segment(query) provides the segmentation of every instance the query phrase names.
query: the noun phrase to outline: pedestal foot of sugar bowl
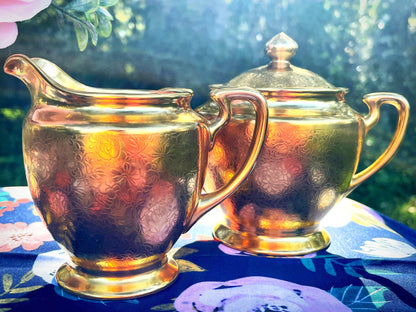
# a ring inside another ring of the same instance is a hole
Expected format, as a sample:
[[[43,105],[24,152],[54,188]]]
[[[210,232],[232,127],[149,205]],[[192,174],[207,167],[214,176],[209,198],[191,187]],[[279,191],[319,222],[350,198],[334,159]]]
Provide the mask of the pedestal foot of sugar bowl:
[[[275,236],[258,235],[254,233],[246,232],[235,230],[225,224],[219,223],[214,229],[214,238],[229,247],[247,252],[253,254],[279,256],[286,256],[303,255],[315,252],[325,248],[329,245],[330,241],[328,233],[324,229],[319,229],[309,234],[301,235]]]

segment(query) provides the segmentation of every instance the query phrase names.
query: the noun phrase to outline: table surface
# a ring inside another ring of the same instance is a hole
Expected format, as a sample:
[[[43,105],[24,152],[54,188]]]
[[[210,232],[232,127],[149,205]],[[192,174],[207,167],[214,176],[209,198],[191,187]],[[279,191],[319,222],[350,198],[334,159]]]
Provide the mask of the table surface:
[[[155,294],[135,299],[120,301],[87,300],[64,292],[56,283],[54,276],[57,269],[66,260],[66,255],[53,240],[36,211],[27,187],[0,187],[0,311],[262,311],[416,311],[416,232],[406,226],[376,212],[372,209],[355,201],[345,198],[327,215],[322,224],[331,237],[331,244],[326,250],[300,257],[269,257],[255,256],[229,248],[212,239],[212,227],[221,216],[220,211],[215,209],[202,218],[188,233],[182,235],[171,251],[180,268],[180,274],[176,281],[166,289]]]

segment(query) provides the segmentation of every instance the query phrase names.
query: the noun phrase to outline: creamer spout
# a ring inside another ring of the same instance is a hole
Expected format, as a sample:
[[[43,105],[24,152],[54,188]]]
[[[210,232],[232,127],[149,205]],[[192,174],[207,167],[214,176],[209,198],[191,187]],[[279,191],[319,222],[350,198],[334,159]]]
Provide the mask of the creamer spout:
[[[38,86],[41,79],[41,74],[37,66],[33,64],[30,58],[24,55],[20,54],[16,54],[9,57],[6,61],[4,65],[4,71],[8,74],[12,75],[18,78],[24,82],[27,86],[31,92],[37,89]]]
[[[9,74],[21,79],[27,86],[32,94],[38,90],[39,90],[46,95],[55,98],[64,98],[69,94],[80,92],[94,92],[97,90],[82,84],[72,78],[56,65],[50,61],[40,58],[30,58],[22,54],[16,54],[9,57],[4,64],[4,71]]]

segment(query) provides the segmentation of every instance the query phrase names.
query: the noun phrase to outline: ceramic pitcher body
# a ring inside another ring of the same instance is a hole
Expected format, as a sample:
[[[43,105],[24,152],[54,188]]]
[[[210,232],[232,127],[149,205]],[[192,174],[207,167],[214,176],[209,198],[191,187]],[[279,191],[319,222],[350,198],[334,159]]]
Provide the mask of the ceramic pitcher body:
[[[12,56],[6,61],[5,70],[23,80],[31,90],[32,106],[25,119],[23,127],[23,149],[25,168],[30,189],[34,202],[54,238],[70,255],[70,262],[60,268],[56,276],[58,283],[67,290],[86,297],[116,299],[134,297],[154,292],[169,285],[177,276],[178,268],[174,260],[166,255],[176,241],[199,217],[221,201],[237,188],[249,173],[260,150],[266,129],[267,109],[265,101],[257,92],[248,90],[223,90],[213,93],[212,97],[221,107],[219,116],[212,121],[206,120],[190,108],[191,91],[186,89],[165,89],[154,91],[114,90],[90,88],[73,80],[52,63],[41,59],[30,59],[24,56]],[[253,103],[259,113],[259,122],[252,146],[239,176],[216,194],[201,194],[209,150],[218,131],[230,118],[230,103],[236,99],[246,99]]]

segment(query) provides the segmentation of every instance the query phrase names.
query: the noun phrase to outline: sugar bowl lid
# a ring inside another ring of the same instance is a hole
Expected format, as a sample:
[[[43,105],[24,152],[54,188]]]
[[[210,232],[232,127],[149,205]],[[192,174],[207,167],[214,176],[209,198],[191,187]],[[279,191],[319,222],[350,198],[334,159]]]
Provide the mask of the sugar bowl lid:
[[[290,59],[295,55],[299,45],[285,33],[281,32],[268,41],[265,46],[265,51],[272,61],[269,64],[249,70],[237,76],[224,85],[227,87],[250,87],[262,90],[274,90],[278,89],[283,90],[306,91],[323,92],[328,91],[332,92],[347,91],[343,88],[337,88],[318,75],[306,69],[300,68],[295,66],[290,63]]]

